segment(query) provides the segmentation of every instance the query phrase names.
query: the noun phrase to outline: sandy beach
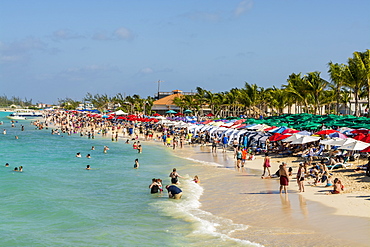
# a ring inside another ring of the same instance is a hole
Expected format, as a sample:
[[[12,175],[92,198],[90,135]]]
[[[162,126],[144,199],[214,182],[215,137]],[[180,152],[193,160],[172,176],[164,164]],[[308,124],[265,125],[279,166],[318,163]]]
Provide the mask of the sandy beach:
[[[288,190],[288,195],[279,194],[279,181],[275,179],[261,179],[263,156],[257,156],[256,160],[246,162],[245,169],[236,170],[232,151],[222,153],[220,148],[216,154],[210,153],[210,146],[188,145],[182,149],[174,150],[175,154],[196,163],[192,170],[180,171],[191,176],[197,174],[201,180],[201,184],[204,188],[204,193],[201,198],[202,209],[215,215],[233,220],[236,224],[244,224],[249,226],[248,230],[234,232],[233,237],[245,239],[268,246],[369,246],[370,240],[369,232],[370,226],[370,199],[369,178],[361,174],[355,174],[352,169],[334,171],[334,176],[342,179],[346,188],[344,193],[337,195],[325,195],[331,188],[326,188],[322,185],[312,186],[305,182],[305,193],[298,193],[297,180],[291,178]],[[297,170],[296,156],[289,158],[272,158],[271,172],[278,170],[279,162],[286,161],[288,165],[293,167],[293,178]]]
[[[327,188],[323,185],[311,186],[305,181],[305,192],[299,194],[295,176],[299,162],[296,157],[279,158],[271,157],[271,174],[275,173],[278,169],[280,162],[287,162],[288,167],[293,167],[293,175],[290,179],[288,190],[288,195],[279,193],[279,180],[275,178],[269,179],[261,179],[263,156],[258,156],[252,161],[247,161],[244,168],[237,170],[232,149],[223,154],[219,147],[216,153],[212,153],[209,145],[197,145],[185,145],[183,149],[179,148],[172,151],[174,155],[188,160],[193,165],[188,168],[178,169],[179,173],[188,177],[199,175],[204,192],[200,199],[201,209],[216,216],[231,220],[236,224],[248,225],[248,229],[234,231],[229,237],[250,241],[267,246],[369,246],[370,240],[369,232],[370,226],[370,178],[361,173],[355,173],[353,168],[362,162],[356,162],[352,168],[333,170],[333,178],[339,177],[345,185],[345,191],[337,195],[329,195],[325,194],[332,188]],[[145,145],[159,145],[167,149],[160,141],[144,141],[144,138],[139,138],[145,149]]]

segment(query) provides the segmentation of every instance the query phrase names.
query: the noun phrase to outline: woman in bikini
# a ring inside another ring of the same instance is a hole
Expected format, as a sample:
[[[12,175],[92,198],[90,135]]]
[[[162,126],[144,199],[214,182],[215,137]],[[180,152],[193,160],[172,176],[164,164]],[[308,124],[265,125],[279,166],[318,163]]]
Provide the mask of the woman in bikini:
[[[263,167],[264,169],[263,173],[261,177],[263,178],[265,175],[267,169],[268,172],[268,176],[271,177],[270,166],[271,168],[270,162],[270,158],[267,152],[265,155]]]

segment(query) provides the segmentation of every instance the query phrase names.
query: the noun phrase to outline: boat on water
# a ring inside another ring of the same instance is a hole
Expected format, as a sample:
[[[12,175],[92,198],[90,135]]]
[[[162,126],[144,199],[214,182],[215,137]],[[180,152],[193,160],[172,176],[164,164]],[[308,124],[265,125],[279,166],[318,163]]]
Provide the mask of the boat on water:
[[[43,114],[39,111],[37,111],[29,109],[15,109],[7,118],[15,120],[24,120],[28,119],[39,118],[43,117]]]

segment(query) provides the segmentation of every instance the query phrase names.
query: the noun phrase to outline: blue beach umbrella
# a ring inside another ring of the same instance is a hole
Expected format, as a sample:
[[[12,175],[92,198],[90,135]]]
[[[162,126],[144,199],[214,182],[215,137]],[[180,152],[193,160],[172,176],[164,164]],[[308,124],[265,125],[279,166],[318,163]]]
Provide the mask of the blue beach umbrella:
[[[171,114],[173,114],[177,113],[177,112],[173,110],[170,110],[165,113]]]

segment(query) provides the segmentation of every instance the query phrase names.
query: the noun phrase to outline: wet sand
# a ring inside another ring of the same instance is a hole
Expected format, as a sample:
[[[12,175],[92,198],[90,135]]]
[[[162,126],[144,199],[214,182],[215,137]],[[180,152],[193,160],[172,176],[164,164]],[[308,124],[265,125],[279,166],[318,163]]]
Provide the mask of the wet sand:
[[[204,192],[201,198],[202,209],[215,215],[230,219],[235,223],[249,225],[247,230],[234,232],[231,237],[247,240],[269,246],[370,246],[370,238],[369,234],[370,224],[370,217],[359,217],[347,215],[338,215],[335,207],[330,207],[313,200],[308,200],[306,195],[298,193],[298,187],[295,180],[290,181],[288,195],[279,193],[279,181],[275,179],[261,179],[261,170],[246,168],[239,171],[235,169],[235,162],[230,152],[222,154],[220,148],[216,154],[211,154],[209,146],[187,146],[183,149],[174,150],[175,155],[185,158],[194,163],[191,169],[182,170],[180,174],[199,175]],[[262,157],[258,157],[255,161],[249,161],[245,166],[262,167]],[[370,201],[365,198],[361,198],[364,207],[370,211]],[[336,196],[324,195],[326,190],[319,190],[320,196],[332,198]],[[366,211],[359,215],[370,215]],[[339,196],[334,199],[345,200]],[[274,167],[271,172],[275,173]]]

